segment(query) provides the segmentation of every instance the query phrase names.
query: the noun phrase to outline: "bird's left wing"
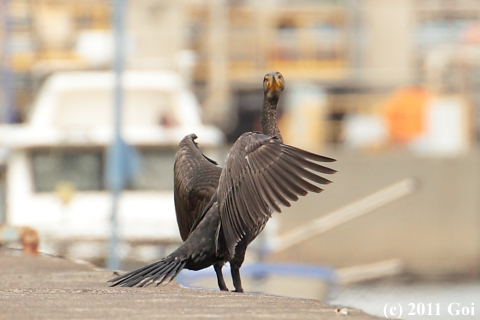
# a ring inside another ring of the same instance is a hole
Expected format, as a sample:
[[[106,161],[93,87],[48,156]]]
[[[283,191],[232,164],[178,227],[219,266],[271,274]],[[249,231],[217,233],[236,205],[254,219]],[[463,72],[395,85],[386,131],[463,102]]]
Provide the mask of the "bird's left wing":
[[[269,219],[273,211],[281,212],[280,205],[289,206],[291,201],[297,201],[299,196],[305,196],[309,191],[318,193],[323,190],[315,184],[328,184],[332,182],[318,174],[331,174],[337,171],[321,165],[317,162],[331,162],[336,160],[315,154],[284,144],[277,138],[257,133],[245,133],[239,138],[231,149],[224,168],[220,177],[217,195],[222,227],[230,256],[233,256],[236,244],[248,233],[258,233]]]
[[[196,224],[196,221],[200,216],[216,191],[218,184],[218,180],[222,170],[214,161],[204,156],[194,141],[198,137],[194,134],[185,136],[180,143],[179,148],[176,155],[174,167],[174,200],[176,212],[177,222],[182,239],[185,241]]]

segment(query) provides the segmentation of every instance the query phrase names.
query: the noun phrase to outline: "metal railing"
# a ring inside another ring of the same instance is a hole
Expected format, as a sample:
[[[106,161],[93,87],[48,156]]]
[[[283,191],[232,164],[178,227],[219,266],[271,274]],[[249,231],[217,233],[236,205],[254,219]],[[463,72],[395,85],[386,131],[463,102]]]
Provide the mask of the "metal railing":
[[[417,185],[416,180],[412,178],[407,178],[380,190],[370,195],[345,206],[320,218],[310,222],[293,230],[282,236],[277,240],[277,244],[273,252],[279,252],[287,249],[297,244],[334,228],[342,224],[369,213],[382,206],[396,200],[413,192]]]

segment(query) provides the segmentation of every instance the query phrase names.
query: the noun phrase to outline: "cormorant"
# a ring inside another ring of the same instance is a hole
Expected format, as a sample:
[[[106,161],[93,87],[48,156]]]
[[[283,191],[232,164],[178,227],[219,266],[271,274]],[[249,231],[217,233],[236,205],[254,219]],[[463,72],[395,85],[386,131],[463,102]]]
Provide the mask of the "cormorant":
[[[203,155],[195,141],[198,137],[194,134],[190,134],[183,138],[179,145],[179,149],[176,154],[174,168],[174,198],[177,222],[182,240],[185,241],[192,230],[193,225],[204,209],[216,191],[220,175],[222,170],[215,161]],[[281,140],[281,135],[278,129],[276,113],[278,101],[284,88],[284,79],[281,73],[275,71],[265,74],[263,81],[264,95],[262,107],[261,120],[262,132],[270,136],[278,136]],[[227,291],[222,272],[223,262],[214,264],[214,268],[217,275],[218,283],[220,290]]]
[[[182,215],[179,225],[183,238],[189,225],[192,230],[184,244],[168,256],[158,261],[110,280],[114,286],[144,286],[154,282],[171,281],[183,268],[198,270],[214,264],[220,290],[227,290],[220,269],[226,261],[230,262],[232,278],[236,292],[243,292],[239,271],[244,259],[246,248],[264,228],[273,211],[281,212],[280,205],[290,206],[290,202],[298,200],[298,196],[305,196],[309,191],[319,193],[322,189],[311,183],[326,184],[331,182],[318,174],[320,173],[333,174],[335,170],[320,165],[316,162],[330,162],[335,160],[283,144],[276,122],[276,108],[280,94],[284,87],[283,78],[278,72],[265,75],[264,84],[264,101],[262,115],[262,127],[265,134],[250,132],[243,134],[232,147],[218,181],[218,185],[211,199],[191,226],[191,222],[197,211],[190,215]],[[213,162],[200,153],[203,165],[207,167],[216,166]],[[181,142],[194,143],[195,135],[189,135]],[[190,205],[193,210],[203,206],[206,201],[202,200],[200,205]],[[218,173],[218,169],[209,170],[213,177]],[[202,190],[210,190],[212,184]],[[179,203],[177,208],[183,206]]]
[[[196,220],[215,193],[218,185],[218,181],[222,170],[215,161],[205,156],[200,150],[195,140],[197,137],[194,133],[184,137],[179,145],[179,149],[176,154],[174,168],[174,198],[177,222],[182,240],[185,241],[190,233]],[[263,83],[264,91],[264,97],[261,118],[262,132],[267,135],[271,136],[275,136],[281,140],[282,138],[277,125],[276,114],[277,106],[280,95],[284,88],[284,79],[280,72],[275,71],[265,74]]]

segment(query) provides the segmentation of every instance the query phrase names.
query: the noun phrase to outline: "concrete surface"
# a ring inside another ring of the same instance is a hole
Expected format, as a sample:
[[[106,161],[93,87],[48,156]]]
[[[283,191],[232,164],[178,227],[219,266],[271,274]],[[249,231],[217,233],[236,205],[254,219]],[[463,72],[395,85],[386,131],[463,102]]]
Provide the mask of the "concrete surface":
[[[106,281],[113,276],[112,271],[95,269],[91,264],[80,264],[69,260],[45,256],[21,256],[18,251],[0,249],[0,319],[120,319],[178,319],[189,318],[206,319],[210,318],[249,319],[351,319],[359,320],[377,319],[358,310],[348,309],[348,315],[338,315],[335,307],[326,305],[314,300],[297,299],[257,294],[245,294],[182,288],[176,283],[158,287],[136,288],[109,288]]]

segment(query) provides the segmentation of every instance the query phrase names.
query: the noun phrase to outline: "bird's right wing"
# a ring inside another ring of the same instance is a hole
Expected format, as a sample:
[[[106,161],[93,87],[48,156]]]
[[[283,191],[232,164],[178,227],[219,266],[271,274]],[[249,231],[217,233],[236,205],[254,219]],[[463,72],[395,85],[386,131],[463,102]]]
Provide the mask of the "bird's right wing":
[[[185,242],[195,222],[209,202],[212,197],[215,193],[220,175],[222,170],[215,162],[202,154],[195,142],[196,137],[195,133],[187,136],[180,142],[174,165],[174,200],[178,225],[181,236]]]
[[[309,191],[318,193],[323,190],[315,184],[329,184],[329,181],[318,173],[331,174],[337,171],[321,165],[317,162],[331,162],[336,160],[308,152],[282,143],[279,139],[256,133],[246,133],[239,138],[231,149],[220,178],[217,194],[222,227],[230,256],[233,256],[235,245],[248,233],[258,233],[263,227],[274,211],[281,212],[280,205],[289,206],[291,201],[297,201],[299,196],[305,196]]]

